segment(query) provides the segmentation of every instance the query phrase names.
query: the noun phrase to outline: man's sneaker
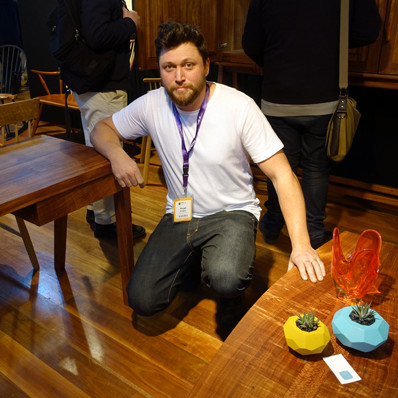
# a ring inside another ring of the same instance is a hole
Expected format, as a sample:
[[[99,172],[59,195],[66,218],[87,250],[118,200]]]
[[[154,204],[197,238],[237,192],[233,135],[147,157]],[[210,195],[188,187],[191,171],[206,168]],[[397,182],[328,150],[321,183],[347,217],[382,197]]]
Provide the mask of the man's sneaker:
[[[93,210],[88,210],[87,208],[86,215],[86,220],[89,224],[93,224],[95,223],[95,219],[94,212]]]
[[[93,210],[88,210],[87,208],[86,215],[86,220],[91,226],[94,231],[94,236],[97,238],[106,238],[115,239],[117,238],[116,223],[105,225],[95,223],[95,218]],[[138,225],[132,224],[133,234],[133,239],[138,239],[145,236],[146,232],[144,227]]]
[[[116,223],[105,225],[94,223],[94,236],[97,238],[104,238],[115,239],[117,238],[117,234]],[[136,239],[141,238],[145,236],[146,232],[144,227],[138,225],[132,224],[133,235],[133,239]]]
[[[311,245],[315,250],[317,249],[324,244],[329,241],[333,238],[333,232],[331,231],[325,231],[322,238],[320,239],[315,240],[311,240]]]
[[[216,318],[218,326],[217,330],[222,338],[226,338],[229,334],[235,327],[243,317],[246,313],[248,309],[242,293],[238,297],[230,298],[220,297],[219,302],[217,307],[217,311]]]
[[[270,233],[266,232],[264,227],[263,223],[260,222],[259,225],[259,231],[262,233],[264,241],[269,244],[275,244],[279,238],[280,232],[276,233]]]

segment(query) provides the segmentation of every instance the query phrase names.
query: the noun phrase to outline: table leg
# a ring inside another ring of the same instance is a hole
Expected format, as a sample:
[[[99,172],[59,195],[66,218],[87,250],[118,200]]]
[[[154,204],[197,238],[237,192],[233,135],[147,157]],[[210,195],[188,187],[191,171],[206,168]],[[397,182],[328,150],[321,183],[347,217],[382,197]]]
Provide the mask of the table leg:
[[[133,239],[130,194],[130,188],[123,188],[122,190],[114,194],[115,209],[116,215],[117,235],[119,259],[122,284],[123,298],[124,304],[128,304],[126,288],[131,275],[134,264]]]
[[[67,227],[67,215],[54,221],[54,267],[57,272],[65,270],[66,245]]]
[[[38,261],[28,230],[23,219],[17,216],[15,216],[20,233],[30,260],[35,271],[39,270],[40,267]]]

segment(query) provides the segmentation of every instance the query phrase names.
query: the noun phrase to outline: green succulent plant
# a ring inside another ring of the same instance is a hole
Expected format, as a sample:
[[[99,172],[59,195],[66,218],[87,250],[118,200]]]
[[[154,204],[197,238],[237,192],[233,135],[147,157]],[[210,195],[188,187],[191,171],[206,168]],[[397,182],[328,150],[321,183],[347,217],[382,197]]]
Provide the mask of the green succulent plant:
[[[306,314],[304,310],[303,313],[297,315],[298,317],[296,324],[298,328],[304,331],[310,332],[316,330],[318,327],[319,319],[315,317],[315,313],[309,312],[307,313]]]
[[[350,316],[351,320],[360,324],[366,325],[370,325],[374,323],[375,322],[375,318],[374,317],[375,311],[371,309],[370,308],[371,303],[367,303],[360,302],[360,303],[354,306],[349,316]]]

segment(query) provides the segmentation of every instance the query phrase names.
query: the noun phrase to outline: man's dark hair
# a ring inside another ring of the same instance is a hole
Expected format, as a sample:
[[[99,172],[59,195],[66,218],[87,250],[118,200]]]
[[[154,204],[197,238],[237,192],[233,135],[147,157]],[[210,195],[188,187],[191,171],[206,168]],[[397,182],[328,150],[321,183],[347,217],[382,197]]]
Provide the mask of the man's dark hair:
[[[158,35],[155,41],[156,53],[158,64],[161,51],[164,49],[173,49],[184,43],[190,42],[196,46],[205,64],[209,56],[204,37],[203,36],[198,27],[188,24],[180,23],[172,21],[169,21],[158,26]]]

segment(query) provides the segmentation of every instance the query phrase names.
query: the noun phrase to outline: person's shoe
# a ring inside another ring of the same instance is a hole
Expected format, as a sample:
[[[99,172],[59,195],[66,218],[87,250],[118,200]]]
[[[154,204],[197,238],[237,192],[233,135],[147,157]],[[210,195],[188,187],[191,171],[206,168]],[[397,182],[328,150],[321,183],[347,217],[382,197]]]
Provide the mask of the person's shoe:
[[[260,222],[259,225],[259,231],[262,233],[264,241],[268,244],[275,244],[278,240],[280,233],[280,231],[276,233],[270,233],[265,231],[264,224]]]
[[[97,238],[104,238],[115,239],[117,238],[117,234],[116,223],[105,225],[94,223],[94,236]],[[138,225],[132,224],[133,235],[133,239],[136,239],[141,238],[145,236],[146,232],[144,227]]]
[[[90,224],[91,224],[95,223],[95,219],[94,212],[93,210],[88,210],[87,208],[86,215],[86,221]]]
[[[108,238],[115,239],[117,238],[116,227],[116,223],[105,225],[95,223],[95,218],[94,211],[87,209],[86,214],[86,221],[91,225],[94,230],[95,237],[100,238]],[[144,227],[138,225],[132,224],[133,234],[133,239],[138,239],[145,236],[146,232]]]
[[[317,249],[321,246],[329,241],[333,238],[333,232],[331,231],[325,231],[323,237],[320,239],[315,240],[311,240],[311,245],[315,250]]]
[[[246,313],[248,309],[242,293],[239,296],[231,298],[220,297],[218,305],[217,310],[216,318],[218,326],[217,330],[221,337],[226,338],[229,334],[235,327],[243,317]]]

